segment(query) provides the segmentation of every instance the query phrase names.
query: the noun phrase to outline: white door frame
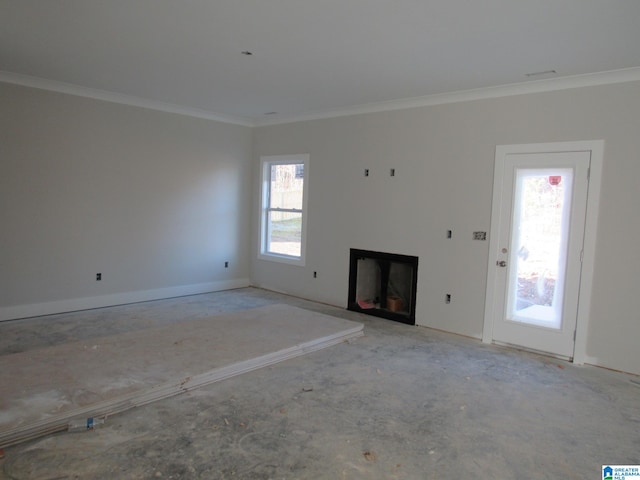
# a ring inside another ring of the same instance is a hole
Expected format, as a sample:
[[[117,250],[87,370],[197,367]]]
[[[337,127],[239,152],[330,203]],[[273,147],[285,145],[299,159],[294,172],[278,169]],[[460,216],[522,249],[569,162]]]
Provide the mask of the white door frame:
[[[487,285],[482,342],[490,344],[493,340],[493,326],[496,315],[494,303],[498,273],[495,262],[498,257],[499,245],[498,231],[500,219],[500,207],[504,194],[511,194],[501,190],[504,173],[505,157],[510,154],[569,152],[580,152],[589,151],[591,155],[585,224],[582,268],[580,281],[573,363],[580,365],[584,363],[586,354],[587,332],[591,302],[596,242],[597,225],[604,151],[604,140],[564,142],[533,144],[500,145],[496,147],[494,174],[492,209],[490,231],[489,254],[487,272]]]

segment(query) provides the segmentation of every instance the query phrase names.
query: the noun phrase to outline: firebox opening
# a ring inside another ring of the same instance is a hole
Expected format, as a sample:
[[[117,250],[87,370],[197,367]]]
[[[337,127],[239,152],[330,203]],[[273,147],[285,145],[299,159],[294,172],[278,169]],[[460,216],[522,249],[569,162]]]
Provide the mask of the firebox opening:
[[[409,324],[415,324],[415,312],[418,257],[388,253],[351,249],[350,262],[349,292],[348,309],[381,317]]]

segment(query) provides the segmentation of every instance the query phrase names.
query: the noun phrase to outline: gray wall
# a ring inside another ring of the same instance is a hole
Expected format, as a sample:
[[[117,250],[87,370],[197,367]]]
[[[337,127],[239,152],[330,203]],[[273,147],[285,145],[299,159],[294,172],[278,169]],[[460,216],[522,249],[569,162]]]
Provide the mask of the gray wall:
[[[605,151],[592,304],[588,329],[587,362],[640,374],[640,316],[637,312],[640,224],[636,207],[640,204],[640,82],[634,82],[264,127],[253,129],[0,83],[0,318],[92,306],[247,284],[249,276],[254,284],[341,306],[346,306],[349,247],[419,255],[418,324],[479,338],[482,332],[489,242],[471,241],[472,231],[489,229],[495,145],[503,144],[605,139]],[[300,267],[257,260],[259,155],[311,153],[307,265]],[[444,305],[444,293],[453,293],[452,305]],[[446,229],[453,229],[453,240],[445,240]],[[95,282],[95,272],[103,272],[104,281]],[[396,177],[389,177],[388,168],[396,168]],[[363,177],[363,168],[370,168],[370,178]]]
[[[588,331],[587,362],[640,374],[640,316],[636,302],[640,292],[638,277],[640,270],[640,224],[637,209],[640,204],[640,82],[633,82],[386,112],[257,128],[254,134],[254,192],[260,189],[257,178],[259,155],[310,153],[310,165],[307,260],[305,268],[274,263],[257,259],[258,197],[254,197],[252,253],[252,279],[255,284],[336,305],[347,306],[349,247],[416,255],[420,258],[417,303],[417,322],[422,325],[478,338],[482,335],[489,242],[471,241],[473,230],[489,231],[495,145],[605,139],[605,150],[592,303]],[[454,294],[450,306],[444,303],[445,292]],[[453,229],[453,240],[444,238],[447,229]],[[370,168],[370,178],[363,177],[363,168]],[[389,177],[389,168],[396,168],[396,177]]]
[[[251,156],[252,132],[250,128],[116,104],[86,98],[0,83],[0,313],[7,317],[154,298],[248,283],[250,218]],[[94,281],[96,272],[104,274],[101,282]],[[230,261],[230,269],[224,269],[224,261]]]

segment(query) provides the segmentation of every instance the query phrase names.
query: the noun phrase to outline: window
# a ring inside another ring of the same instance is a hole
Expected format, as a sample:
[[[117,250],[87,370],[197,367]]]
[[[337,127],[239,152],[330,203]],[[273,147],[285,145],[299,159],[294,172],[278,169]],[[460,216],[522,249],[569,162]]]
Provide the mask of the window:
[[[309,155],[287,155],[285,156],[265,156],[261,158],[262,170],[262,183],[261,228],[259,257],[265,259],[304,266],[305,250],[306,213],[307,184]]]

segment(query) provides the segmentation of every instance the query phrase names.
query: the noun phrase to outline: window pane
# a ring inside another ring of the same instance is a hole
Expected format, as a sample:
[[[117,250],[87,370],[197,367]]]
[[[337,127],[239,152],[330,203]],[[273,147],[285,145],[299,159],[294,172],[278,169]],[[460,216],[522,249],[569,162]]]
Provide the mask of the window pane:
[[[303,177],[297,174],[304,171],[304,164],[286,164],[284,165],[271,165],[270,182],[269,208],[303,209]]]
[[[298,213],[284,212],[269,212],[269,224],[270,228],[267,237],[267,252],[299,257],[301,252],[302,214]]]

